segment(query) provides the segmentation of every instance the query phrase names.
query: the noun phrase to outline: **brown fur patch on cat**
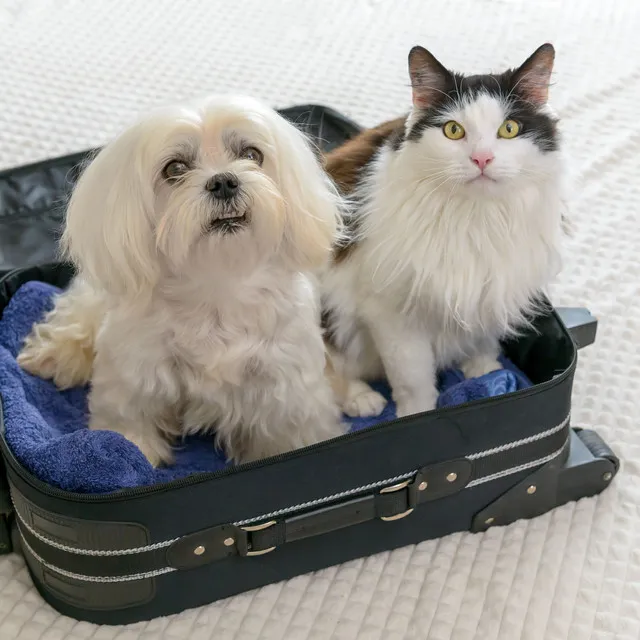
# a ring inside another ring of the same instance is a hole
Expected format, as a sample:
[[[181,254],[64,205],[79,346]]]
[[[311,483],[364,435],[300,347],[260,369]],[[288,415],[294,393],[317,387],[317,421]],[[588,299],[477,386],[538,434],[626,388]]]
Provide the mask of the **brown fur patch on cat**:
[[[406,115],[363,131],[336,149],[325,155],[324,160],[325,169],[336,184],[342,194],[348,196],[355,188],[363,170],[371,161],[382,145],[389,140],[394,138],[403,139]],[[341,262],[349,255],[357,242],[357,228],[358,218],[353,216],[346,219],[346,223],[349,240],[335,247],[333,258],[335,262]]]
[[[357,183],[361,171],[371,160],[379,148],[394,134],[403,132],[406,116],[404,116],[363,131],[353,138],[326,155],[324,159],[325,168],[344,196],[349,195]]]

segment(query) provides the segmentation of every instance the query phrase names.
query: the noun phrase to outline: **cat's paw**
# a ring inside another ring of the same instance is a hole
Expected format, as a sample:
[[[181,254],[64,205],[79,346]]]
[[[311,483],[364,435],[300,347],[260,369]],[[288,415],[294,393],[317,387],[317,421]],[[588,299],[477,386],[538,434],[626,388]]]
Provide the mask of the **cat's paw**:
[[[482,355],[471,358],[462,364],[461,369],[466,379],[468,379],[480,377],[489,373],[503,368],[502,364],[494,357],[490,355]]]
[[[375,391],[368,385],[361,381],[351,381],[342,409],[345,414],[350,417],[372,417],[380,415],[388,401],[379,393]]]
[[[425,412],[430,411],[436,408],[438,394],[435,387],[431,390],[427,389],[419,393],[409,395],[399,394],[393,394],[396,399],[396,403],[397,409],[396,414],[398,418]]]

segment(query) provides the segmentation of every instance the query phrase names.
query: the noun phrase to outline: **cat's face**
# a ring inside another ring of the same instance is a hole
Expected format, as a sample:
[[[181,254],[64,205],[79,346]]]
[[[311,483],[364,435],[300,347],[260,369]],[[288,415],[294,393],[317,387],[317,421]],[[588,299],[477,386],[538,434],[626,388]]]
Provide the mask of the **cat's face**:
[[[553,47],[545,44],[519,68],[499,75],[462,76],[448,71],[424,49],[415,48],[410,55],[410,71],[414,95],[414,108],[408,120],[404,146],[427,180],[433,181],[433,188],[476,190],[493,194],[514,187],[515,182],[535,182],[545,180],[555,169],[555,154],[559,143],[555,120],[546,104],[548,84],[553,62]]]

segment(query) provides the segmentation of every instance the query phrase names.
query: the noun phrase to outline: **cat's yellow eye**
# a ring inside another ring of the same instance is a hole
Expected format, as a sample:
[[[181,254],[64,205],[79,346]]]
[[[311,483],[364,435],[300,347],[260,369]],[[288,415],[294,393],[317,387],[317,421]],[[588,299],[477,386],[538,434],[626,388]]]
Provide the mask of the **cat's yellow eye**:
[[[446,137],[452,140],[459,140],[465,136],[465,131],[463,127],[458,123],[454,121],[448,121],[443,127],[443,132]]]
[[[500,138],[509,139],[513,138],[517,136],[520,130],[520,126],[516,121],[511,119],[506,119],[502,124],[498,130],[498,135]]]

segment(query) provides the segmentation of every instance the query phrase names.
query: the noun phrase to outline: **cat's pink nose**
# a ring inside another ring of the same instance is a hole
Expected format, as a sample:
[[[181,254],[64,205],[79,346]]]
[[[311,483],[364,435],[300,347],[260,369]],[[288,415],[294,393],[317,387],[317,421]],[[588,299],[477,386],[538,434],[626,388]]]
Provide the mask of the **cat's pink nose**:
[[[494,155],[490,152],[483,151],[481,152],[474,152],[471,156],[471,161],[475,164],[483,171],[487,165],[493,161]]]

